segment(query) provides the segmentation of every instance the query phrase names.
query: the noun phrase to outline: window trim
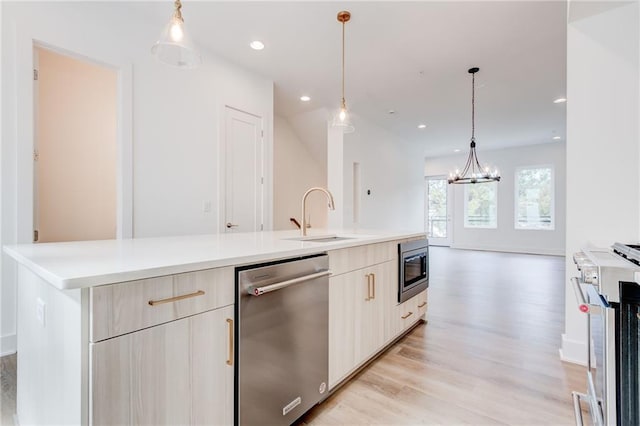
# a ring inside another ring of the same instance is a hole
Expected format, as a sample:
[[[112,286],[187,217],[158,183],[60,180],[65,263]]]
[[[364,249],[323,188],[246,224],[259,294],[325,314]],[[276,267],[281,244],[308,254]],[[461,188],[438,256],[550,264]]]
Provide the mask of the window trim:
[[[555,219],[555,201],[556,197],[555,174],[555,168],[553,164],[542,164],[538,165],[521,166],[516,168],[514,174],[514,229],[518,231],[555,231],[556,220]],[[551,226],[547,228],[532,228],[520,227],[518,223],[519,185],[518,175],[520,171],[536,169],[542,169],[545,168],[550,169],[551,173],[550,179],[551,189],[551,204],[550,208]]]
[[[492,183],[470,184],[465,184],[464,186],[463,199],[464,197],[463,214],[463,227],[466,229],[498,229],[499,213],[499,186],[497,182],[490,182]],[[486,185],[493,185],[495,188],[495,225],[477,226],[468,226],[467,214],[468,210],[468,188],[472,185]]]

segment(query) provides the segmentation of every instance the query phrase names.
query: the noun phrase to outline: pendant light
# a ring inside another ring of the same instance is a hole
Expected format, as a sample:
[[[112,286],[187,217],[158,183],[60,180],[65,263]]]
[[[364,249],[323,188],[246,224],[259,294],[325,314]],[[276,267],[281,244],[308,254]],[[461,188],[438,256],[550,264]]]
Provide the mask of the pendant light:
[[[340,11],[337,16],[337,20],[342,23],[342,95],[340,108],[334,116],[332,122],[333,127],[341,128],[344,133],[352,133],[355,129],[350,120],[346,105],[345,96],[345,24],[350,20],[351,16],[350,12],[346,11]]]
[[[483,168],[480,164],[476,153],[475,130],[475,75],[480,69],[476,67],[467,70],[472,75],[472,131],[469,155],[465,166],[461,174],[458,170],[449,174],[448,184],[467,184],[486,183],[496,181],[500,181],[499,173],[497,169],[492,170],[488,167]]]
[[[200,56],[184,28],[184,21],[181,11],[182,5],[180,0],[175,0],[174,5],[175,10],[170,20],[163,30],[158,40],[151,48],[151,52],[160,62],[180,68],[188,69],[197,67],[201,62]]]

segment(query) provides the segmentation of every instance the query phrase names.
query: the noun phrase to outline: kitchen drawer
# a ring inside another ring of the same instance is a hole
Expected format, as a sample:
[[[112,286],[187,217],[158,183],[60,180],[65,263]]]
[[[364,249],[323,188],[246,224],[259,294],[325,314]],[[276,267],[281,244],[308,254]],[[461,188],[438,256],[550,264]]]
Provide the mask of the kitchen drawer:
[[[90,303],[90,341],[95,342],[199,313],[234,303],[234,267],[205,270],[95,287],[91,288],[89,293]]]
[[[402,326],[403,330],[420,319],[422,315],[426,313],[427,307],[427,290],[425,290],[410,299],[401,305],[402,307],[401,314]]]
[[[423,316],[426,312],[427,308],[427,289],[401,304],[397,304],[394,299],[397,298],[397,292],[393,293],[389,299],[391,301],[386,308],[387,309],[385,323],[385,341],[388,342],[394,339]]]
[[[385,242],[329,251],[329,264],[333,275],[337,275],[385,262],[391,260],[397,259],[398,255],[398,245],[399,241]]]

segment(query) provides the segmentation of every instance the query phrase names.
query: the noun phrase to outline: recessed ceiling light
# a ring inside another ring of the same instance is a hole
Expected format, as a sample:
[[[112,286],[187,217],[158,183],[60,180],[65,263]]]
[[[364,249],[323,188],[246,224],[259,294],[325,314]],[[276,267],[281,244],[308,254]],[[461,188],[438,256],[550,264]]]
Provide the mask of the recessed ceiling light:
[[[454,152],[457,153],[461,151],[460,149],[454,149]]]
[[[557,104],[559,103],[563,103],[567,101],[567,99],[565,98],[558,98],[553,101],[553,102]]]
[[[311,100],[310,96],[304,95],[300,97],[300,100],[304,102],[307,102]]]
[[[250,42],[250,47],[255,50],[263,50],[265,46],[261,41],[257,40]]]
[[[388,114],[392,115],[396,113],[396,111],[392,109],[390,109],[389,111],[388,109]]]
[[[419,124],[417,127],[420,129],[422,129],[426,128],[426,124]]]
[[[559,136],[555,136],[551,139],[556,140],[561,140],[561,137]]]

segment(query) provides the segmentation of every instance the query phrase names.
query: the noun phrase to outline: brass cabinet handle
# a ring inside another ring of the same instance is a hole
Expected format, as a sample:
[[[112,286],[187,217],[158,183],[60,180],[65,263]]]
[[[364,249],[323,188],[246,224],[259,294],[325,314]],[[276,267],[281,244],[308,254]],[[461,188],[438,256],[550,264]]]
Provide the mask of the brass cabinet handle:
[[[234,333],[233,320],[227,317],[226,321],[228,326],[228,342],[229,346],[228,351],[228,357],[226,361],[227,366],[228,365],[233,365],[234,351]]]
[[[402,319],[406,319],[407,318],[413,314],[414,313],[410,311],[409,313],[401,317]]]
[[[178,301],[194,297],[201,296],[205,294],[205,292],[201,290],[198,290],[198,291],[188,294],[173,297],[159,300],[149,300],[148,303],[149,305],[154,306]]]
[[[367,296],[364,301],[368,301],[372,299],[371,294],[371,275],[373,274],[366,274],[365,276],[367,280]]]
[[[417,306],[419,308],[420,308],[424,307],[427,303],[426,301]]]
[[[372,299],[375,299],[376,296],[375,295],[376,288],[375,275],[374,273],[371,274],[372,280]]]

